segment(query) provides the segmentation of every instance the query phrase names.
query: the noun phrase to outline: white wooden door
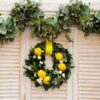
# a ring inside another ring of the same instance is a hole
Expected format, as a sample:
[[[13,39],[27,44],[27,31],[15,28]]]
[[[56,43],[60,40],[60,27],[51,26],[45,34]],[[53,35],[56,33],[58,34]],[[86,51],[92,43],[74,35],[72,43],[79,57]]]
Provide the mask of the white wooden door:
[[[18,37],[12,42],[4,43],[3,45],[1,42],[0,47],[0,100],[24,100],[25,96],[25,80],[23,74],[24,59],[25,57],[25,37],[22,37],[26,35],[24,35],[19,37]]]
[[[73,100],[100,100],[100,35],[94,34],[91,33],[88,37],[86,37],[84,36],[84,32],[80,31],[76,28],[74,28],[72,29],[73,39],[74,41],[72,46],[73,50],[73,54],[75,67],[73,73],[73,80],[72,84],[73,88]],[[80,0],[88,4],[89,4],[90,1],[90,7],[96,10],[100,10],[100,1],[98,0]]]
[[[7,43],[6,45],[2,45],[1,43],[0,48],[0,100],[19,100],[20,96],[20,55],[19,57],[20,53],[20,41],[18,37],[13,43]]]
[[[100,35],[97,35],[93,34],[87,37],[84,37],[84,33],[76,29],[73,30],[77,30],[76,31],[74,35],[74,41],[73,45],[74,49],[73,52],[74,62],[76,66],[74,70],[73,77],[73,97],[76,97],[72,100],[100,100]]]

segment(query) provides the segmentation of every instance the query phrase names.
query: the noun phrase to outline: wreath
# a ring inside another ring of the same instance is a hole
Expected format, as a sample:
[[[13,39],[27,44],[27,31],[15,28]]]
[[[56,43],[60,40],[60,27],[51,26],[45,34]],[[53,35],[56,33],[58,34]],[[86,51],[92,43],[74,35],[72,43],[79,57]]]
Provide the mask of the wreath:
[[[49,88],[53,88],[57,87],[58,88],[69,78],[71,73],[71,69],[73,68],[72,63],[72,59],[71,55],[68,51],[67,49],[63,48],[63,46],[61,44],[57,43],[52,43],[52,41],[48,41],[48,39],[45,43],[45,41],[37,44],[35,47],[31,48],[29,55],[28,60],[26,60],[26,63],[27,67],[25,67],[25,75],[30,78],[34,82],[37,87],[40,86],[44,87],[45,90],[48,90]],[[45,64],[46,56],[47,55],[48,55],[52,57],[52,60],[53,64],[52,69],[49,69],[47,65]]]

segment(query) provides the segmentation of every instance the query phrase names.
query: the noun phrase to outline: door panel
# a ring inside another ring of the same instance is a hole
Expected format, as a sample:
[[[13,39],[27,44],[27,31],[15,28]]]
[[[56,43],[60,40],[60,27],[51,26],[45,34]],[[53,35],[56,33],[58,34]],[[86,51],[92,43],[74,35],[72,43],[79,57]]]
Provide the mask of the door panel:
[[[20,98],[20,56],[19,58],[20,52],[20,41],[19,37],[16,39],[12,42],[11,42],[4,44],[0,44],[0,100],[19,100]]]
[[[98,35],[92,34],[87,37],[84,37],[84,33],[81,31],[77,30],[76,36],[78,37],[75,40],[74,46],[75,48],[74,47],[74,60],[77,66],[76,67],[74,72],[76,72],[73,74],[77,74],[77,77],[76,80],[74,76],[74,81],[76,81],[76,86],[74,86],[75,90],[77,93],[77,95],[76,100],[99,100],[100,98],[100,36]],[[77,87],[77,91],[76,89],[75,87]],[[77,49],[77,52],[75,52],[76,51]]]

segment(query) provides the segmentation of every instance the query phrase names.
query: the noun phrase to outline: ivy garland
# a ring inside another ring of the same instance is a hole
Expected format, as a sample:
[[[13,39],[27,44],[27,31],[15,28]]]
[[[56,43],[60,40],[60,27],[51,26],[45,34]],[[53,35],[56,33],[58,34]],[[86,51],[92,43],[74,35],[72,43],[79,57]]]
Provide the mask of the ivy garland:
[[[57,22],[57,19],[53,17],[47,17],[49,18],[40,19],[39,22],[37,22],[32,25],[34,28],[34,33],[37,33],[35,35],[40,38],[42,39],[46,39],[51,40],[57,38],[60,33],[59,26]]]
[[[5,19],[0,18],[0,40],[11,40],[15,38],[17,36],[22,32],[24,31],[26,27],[30,27],[32,29],[33,33],[33,34],[42,39],[47,39],[51,40],[53,38],[57,38],[57,36],[61,33],[68,31],[69,31],[70,27],[71,26],[76,25],[78,28],[82,30],[86,33],[96,33],[100,34],[100,10],[98,11],[94,11],[89,8],[89,6],[81,2],[72,3],[72,4],[64,6],[63,8],[59,9],[57,16],[45,18],[43,11],[39,8],[39,4],[36,3],[29,0],[27,0],[23,3],[15,3],[15,7],[13,7],[9,16],[9,18]],[[69,39],[70,41],[68,34],[66,34],[67,39]]]
[[[15,3],[15,7],[13,8],[12,9],[10,14],[12,18],[14,18],[16,21],[17,27],[22,31],[24,31],[27,26],[30,27],[31,27],[31,24],[33,24],[37,21],[44,18],[44,14],[39,7],[39,4],[34,2],[31,2],[30,0],[26,0],[28,1],[24,3]]]
[[[39,6],[40,5],[34,2],[29,1],[31,0],[26,0],[26,2],[22,3],[15,3],[15,7],[13,7],[9,16],[10,16],[10,17],[4,20],[5,19],[0,19],[0,38],[4,40],[8,39],[6,40],[10,39],[10,40],[15,38],[17,36],[22,32],[24,31],[26,27],[31,27],[33,23],[34,24],[37,20],[37,23],[39,19],[43,19],[44,17],[44,13],[40,10]]]
[[[29,55],[28,60],[26,60],[26,63],[27,67],[25,69],[25,75],[29,77],[33,82],[34,80],[34,82],[37,87],[40,86],[44,87],[45,90],[48,90],[50,88],[57,88],[55,87],[59,88],[70,76],[71,72],[71,70],[73,67],[71,63],[72,63],[72,58],[70,54],[67,49],[63,48],[63,46],[61,44],[57,43],[53,43],[53,52],[50,56],[52,57],[52,60],[53,64],[52,69],[48,69],[47,65],[45,64],[46,56],[45,58],[46,54],[46,50],[45,52],[46,49],[45,48],[46,42],[42,42],[38,44],[35,47],[31,48]]]
[[[85,4],[81,2],[78,2],[74,3],[70,4],[72,5],[67,5],[59,10],[58,15],[58,21],[60,28],[64,31],[68,30],[70,26],[76,26],[80,29],[82,30],[87,34],[92,33],[96,33],[100,34],[100,10],[98,11],[91,10],[88,5]]]
[[[59,29],[59,27],[57,23],[57,18],[52,17],[44,18],[44,14],[39,7],[39,4],[31,1],[30,0],[26,0],[26,2],[24,3],[15,3],[15,7],[11,9],[10,17],[5,20],[1,19],[0,24],[0,38],[4,40],[12,39],[19,35],[20,33],[24,31],[26,27],[30,27],[32,29],[33,35],[34,35],[42,39],[47,39],[52,40],[52,38],[58,38],[56,37],[60,34]],[[9,26],[8,28],[8,24],[9,22]]]
[[[11,17],[10,17],[5,20],[1,18],[0,21],[0,40],[3,40],[1,41],[6,40],[13,40],[14,38],[15,37],[19,35],[19,31],[17,27],[16,26],[16,21]]]

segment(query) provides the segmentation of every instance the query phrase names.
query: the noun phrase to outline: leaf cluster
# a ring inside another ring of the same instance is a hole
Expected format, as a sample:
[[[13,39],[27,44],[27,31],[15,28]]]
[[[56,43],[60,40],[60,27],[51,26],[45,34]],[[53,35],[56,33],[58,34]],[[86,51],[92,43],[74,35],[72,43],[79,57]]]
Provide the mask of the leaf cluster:
[[[64,7],[59,9],[58,16],[58,21],[60,28],[64,31],[68,30],[69,28],[70,30],[70,26],[76,26],[80,29],[87,33],[100,33],[100,11],[95,11],[90,9],[89,6],[81,2],[77,2],[75,3],[70,4],[72,5],[67,5]]]

